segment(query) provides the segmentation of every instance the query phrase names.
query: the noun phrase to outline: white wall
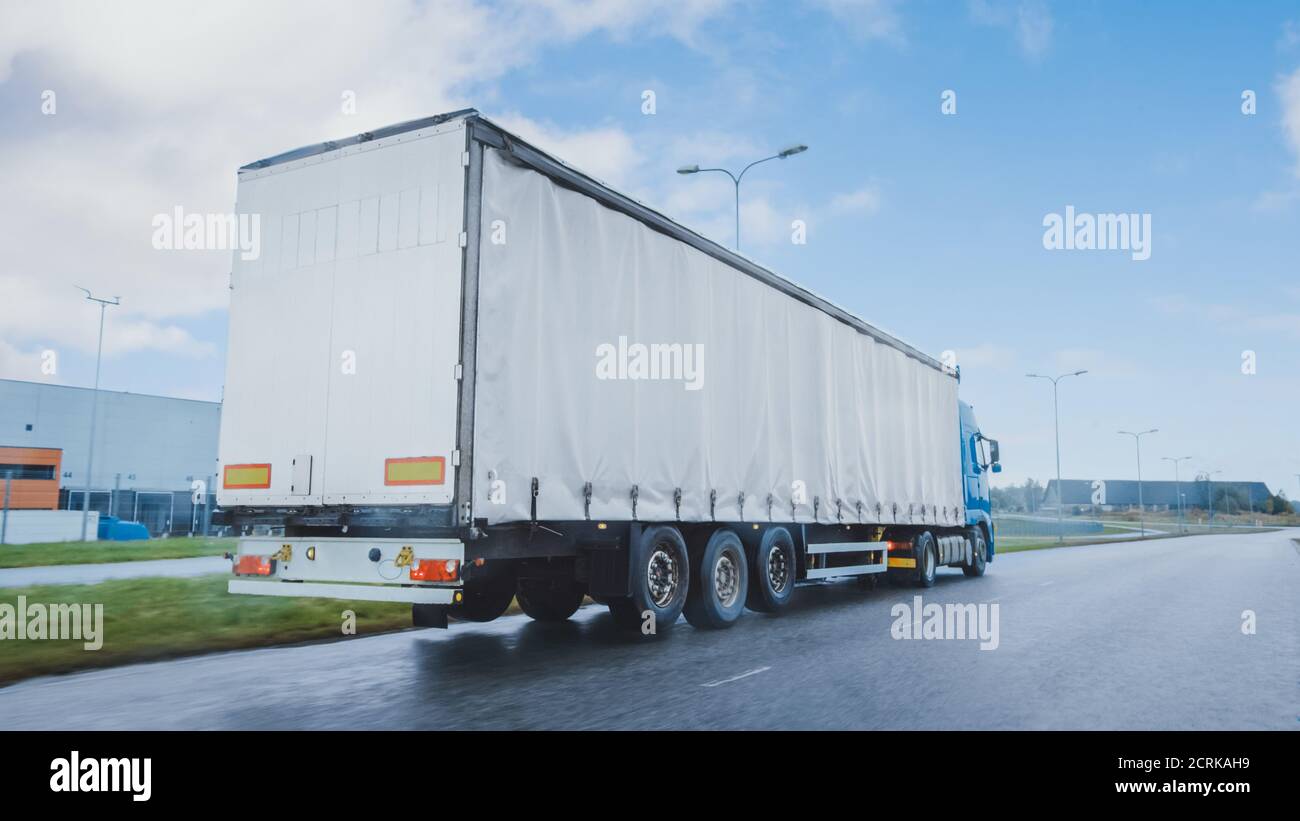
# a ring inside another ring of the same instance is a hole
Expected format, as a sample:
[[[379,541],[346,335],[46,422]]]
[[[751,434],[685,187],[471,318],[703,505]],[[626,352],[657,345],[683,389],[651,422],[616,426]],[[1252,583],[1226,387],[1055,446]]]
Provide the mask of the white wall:
[[[4,545],[72,541],[79,540],[81,535],[82,511],[10,510],[4,528]],[[96,541],[99,513],[91,510],[87,527],[87,541]]]

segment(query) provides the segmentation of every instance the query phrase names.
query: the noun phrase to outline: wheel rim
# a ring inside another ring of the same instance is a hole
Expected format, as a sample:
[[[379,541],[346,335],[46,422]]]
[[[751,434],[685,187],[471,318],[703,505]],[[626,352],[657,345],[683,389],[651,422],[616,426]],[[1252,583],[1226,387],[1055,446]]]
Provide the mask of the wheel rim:
[[[728,551],[719,557],[714,569],[714,580],[715,594],[722,606],[728,608],[734,605],[738,597],[740,585],[739,576],[739,564]]]
[[[662,546],[657,546],[651,555],[647,567],[648,587],[651,599],[655,606],[662,608],[667,606],[673,599],[676,594],[680,579],[679,564],[675,557]]]
[[[924,569],[925,577],[928,578],[934,574],[934,554],[931,546],[927,545],[924,551]]]
[[[770,585],[774,593],[782,593],[788,583],[789,577],[789,570],[784,550],[778,546],[770,550],[767,557],[767,573]]]

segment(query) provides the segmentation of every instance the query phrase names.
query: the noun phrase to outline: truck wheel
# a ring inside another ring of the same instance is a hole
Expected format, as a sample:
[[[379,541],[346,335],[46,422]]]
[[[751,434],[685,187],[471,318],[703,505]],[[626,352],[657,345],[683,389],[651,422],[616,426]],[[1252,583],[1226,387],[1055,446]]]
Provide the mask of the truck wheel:
[[[520,579],[516,593],[516,599],[524,613],[535,621],[550,622],[564,621],[573,615],[581,604],[585,593],[582,586],[567,580]]]
[[[476,622],[490,622],[505,613],[515,596],[515,579],[512,575],[482,580],[477,583],[467,581],[462,591],[463,597],[460,603],[451,605],[448,610],[448,614],[457,620]]]
[[[738,536],[732,530],[720,529],[711,534],[706,544],[692,555],[692,581],[683,610],[687,620],[693,627],[718,629],[728,627],[740,617],[745,607],[748,589],[748,569],[744,548]]]
[[[785,527],[773,527],[766,530],[760,542],[753,552],[750,567],[750,583],[746,606],[758,612],[775,613],[784,609],[789,603],[793,592],[797,571],[793,538]]]
[[[937,547],[934,537],[927,531],[919,535],[914,544],[914,553],[917,557],[917,565],[915,579],[916,585],[923,588],[929,588],[934,587],[937,569]]]
[[[963,573],[969,577],[978,577],[984,575],[987,563],[987,558],[986,554],[987,546],[981,529],[977,527],[972,531],[973,549],[973,561],[971,565],[963,565]]]
[[[682,613],[691,580],[689,557],[685,541],[677,528],[670,526],[657,526],[644,529],[629,555],[632,596],[610,600],[609,608],[616,621],[624,628],[635,629],[651,634],[644,625],[653,624],[653,634],[670,629]]]

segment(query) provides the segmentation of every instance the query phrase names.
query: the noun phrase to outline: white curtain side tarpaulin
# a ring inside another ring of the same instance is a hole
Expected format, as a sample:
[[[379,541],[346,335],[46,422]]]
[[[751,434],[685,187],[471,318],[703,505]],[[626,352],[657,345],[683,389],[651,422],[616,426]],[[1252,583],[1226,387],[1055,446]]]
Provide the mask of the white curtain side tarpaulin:
[[[538,478],[537,518],[541,520],[584,519],[584,484],[591,483],[590,516],[593,520],[631,520],[633,486],[637,486],[636,519],[643,521],[769,521],[783,521],[836,523],[838,503],[843,522],[964,523],[956,379],[670,237],[488,149],[484,153],[474,457],[474,512],[492,523],[530,520],[532,478]]]

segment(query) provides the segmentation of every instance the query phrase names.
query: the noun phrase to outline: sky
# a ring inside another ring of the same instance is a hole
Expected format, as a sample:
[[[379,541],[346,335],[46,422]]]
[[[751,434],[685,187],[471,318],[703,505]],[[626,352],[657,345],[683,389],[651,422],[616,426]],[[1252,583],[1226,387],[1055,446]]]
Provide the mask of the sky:
[[[984,433],[1001,441],[1002,485],[1055,476],[1052,386],[1025,373],[1089,372],[1060,382],[1060,457],[1065,478],[1135,478],[1134,442],[1116,431],[1159,429],[1143,441],[1143,478],[1174,478],[1167,456],[1191,456],[1182,473],[1221,469],[1220,480],[1258,480],[1300,496],[1300,2],[1122,2],[814,0],[775,3],[692,0],[189,3],[0,2],[0,226],[0,377],[90,386],[94,380],[98,311],[75,286],[122,299],[107,315],[101,385],[106,389],[220,400],[224,376],[230,252],[156,250],[151,244],[155,214],[231,212],[238,166],[290,149],[426,115],[472,106],[571,163],[726,245],[733,242],[733,187],[722,174],[677,175],[681,165],[739,167],[797,142],[809,151],[753,168],[742,183],[741,247],[745,254],[935,356],[952,351]],[[1087,214],[1133,214],[1150,221],[1149,258],[1126,249],[1045,248],[1045,220],[1068,209]],[[796,220],[806,226],[806,243],[791,242]]]

